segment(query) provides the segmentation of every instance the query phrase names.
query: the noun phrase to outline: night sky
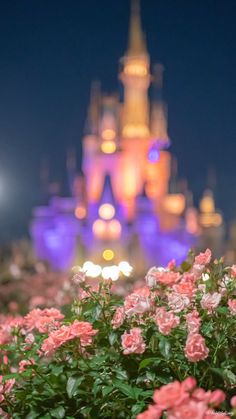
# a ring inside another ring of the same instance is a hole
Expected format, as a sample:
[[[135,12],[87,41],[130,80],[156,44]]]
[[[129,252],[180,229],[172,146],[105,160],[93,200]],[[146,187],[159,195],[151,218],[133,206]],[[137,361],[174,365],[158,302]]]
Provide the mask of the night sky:
[[[40,161],[44,156],[50,159],[52,178],[65,180],[65,154],[68,146],[76,146],[80,158],[81,142],[89,97],[90,84],[93,79],[101,79],[104,91],[111,92],[120,87],[117,80],[118,62],[126,49],[129,17],[129,0],[0,0],[0,241],[5,241],[26,234],[32,206],[40,203],[39,188],[39,173]],[[165,78],[164,95],[169,107],[169,133],[172,140],[171,150],[178,158],[180,175],[188,178],[190,187],[194,192],[195,200],[199,198],[206,184],[208,168],[214,168],[217,174],[216,197],[217,206],[223,210],[227,218],[236,217],[236,84],[235,80],[236,58],[236,0],[142,0],[142,21],[152,62],[162,62],[165,67]]]

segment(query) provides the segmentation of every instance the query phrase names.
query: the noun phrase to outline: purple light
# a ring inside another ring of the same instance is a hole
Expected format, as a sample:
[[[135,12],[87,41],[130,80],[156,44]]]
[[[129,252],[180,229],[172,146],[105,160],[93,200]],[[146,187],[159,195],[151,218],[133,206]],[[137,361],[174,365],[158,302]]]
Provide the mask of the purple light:
[[[151,147],[148,153],[148,159],[151,163],[155,163],[159,160],[160,156],[160,152],[157,146],[158,145],[154,143]]]

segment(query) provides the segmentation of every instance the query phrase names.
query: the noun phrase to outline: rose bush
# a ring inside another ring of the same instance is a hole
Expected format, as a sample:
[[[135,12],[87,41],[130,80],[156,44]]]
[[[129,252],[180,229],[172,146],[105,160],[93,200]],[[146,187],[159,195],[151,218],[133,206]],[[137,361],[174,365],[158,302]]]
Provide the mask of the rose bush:
[[[212,260],[211,251],[207,250],[196,257],[192,255],[178,268],[173,261],[166,268],[154,267],[147,272],[145,285],[123,299],[111,293],[112,281],[101,281],[97,287],[92,287],[83,281],[78,281],[78,274],[72,284],[73,294],[78,294],[69,312],[62,313],[58,308],[33,309],[25,316],[2,315],[0,319],[0,367],[1,371],[0,394],[0,417],[33,419],[38,418],[135,418],[144,419],[167,418],[172,419],[229,417],[229,412],[232,407],[235,415],[236,373],[236,267],[225,267],[222,260]]]

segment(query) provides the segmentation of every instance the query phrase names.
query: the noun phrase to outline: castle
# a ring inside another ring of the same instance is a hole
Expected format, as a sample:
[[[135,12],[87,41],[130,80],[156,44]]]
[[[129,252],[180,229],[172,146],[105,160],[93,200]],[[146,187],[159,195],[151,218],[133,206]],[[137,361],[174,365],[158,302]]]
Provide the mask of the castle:
[[[163,66],[159,64],[155,65],[151,74],[149,57],[141,24],[139,2],[134,0],[132,4],[128,48],[120,63],[119,79],[123,87],[122,101],[118,95],[107,96],[102,94],[98,82],[92,85],[90,103],[83,142],[82,170],[78,172],[73,151],[68,153],[67,166],[70,182],[70,197],[51,196],[48,205],[34,208],[31,230],[36,256],[49,262],[54,269],[66,270],[75,263],[93,265],[93,274],[100,272],[99,267],[113,266],[114,276],[117,265],[134,266],[137,272],[141,272],[153,265],[164,265],[173,257],[180,263],[186,256],[189,248],[199,243],[199,238],[205,237],[203,244],[212,245],[211,241],[217,233],[221,238],[222,232],[222,216],[215,211],[213,195],[211,191],[206,191],[200,205],[200,215],[193,206],[190,193],[185,185],[179,185],[177,180],[176,165],[169,151],[170,143],[167,128],[167,108],[162,96],[163,74]]]

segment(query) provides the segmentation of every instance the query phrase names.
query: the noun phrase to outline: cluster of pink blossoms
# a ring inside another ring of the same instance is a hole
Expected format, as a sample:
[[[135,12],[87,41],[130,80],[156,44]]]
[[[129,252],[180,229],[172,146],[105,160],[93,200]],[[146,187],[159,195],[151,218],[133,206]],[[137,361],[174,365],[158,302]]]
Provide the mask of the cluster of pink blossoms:
[[[53,308],[49,308],[41,310],[42,309],[36,308],[38,309],[34,309],[27,314],[24,319],[24,326],[28,333],[34,329],[38,330],[41,333],[47,333],[50,328],[57,327],[60,325],[60,320],[64,319],[64,315],[57,309]]]
[[[76,319],[73,323],[67,326],[63,325],[59,328],[57,330],[53,330],[49,335],[43,342],[41,348],[41,352],[45,355],[50,356],[61,346],[65,343],[73,339],[78,338],[80,339],[80,346],[84,347],[92,344],[92,337],[97,334],[98,331],[93,329],[92,325],[88,322],[81,322]]]
[[[168,419],[229,419],[230,417],[223,412],[215,411],[214,409],[219,407],[221,403],[225,400],[225,396],[224,392],[220,390],[211,391],[207,391],[197,387],[196,379],[190,377],[181,382],[175,381],[169,384],[163,386],[159,389],[155,391],[153,396],[154,404],[149,406],[147,410],[137,416],[137,419],[157,419],[161,418],[164,412],[167,418]],[[231,401],[231,405],[234,407],[236,401],[234,397]]]
[[[7,315],[8,316],[1,315],[0,318],[0,345],[8,343],[12,340],[12,330],[15,328],[21,327],[24,323],[24,321],[23,317],[19,316],[15,317]]]

